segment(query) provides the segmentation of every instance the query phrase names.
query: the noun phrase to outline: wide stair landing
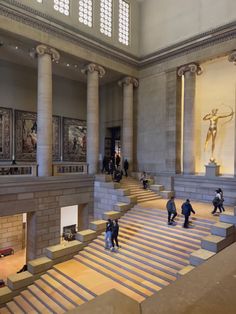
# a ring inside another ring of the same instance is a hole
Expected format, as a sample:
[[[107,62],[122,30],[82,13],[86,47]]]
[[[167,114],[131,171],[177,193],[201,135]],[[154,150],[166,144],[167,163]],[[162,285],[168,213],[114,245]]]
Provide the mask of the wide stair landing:
[[[152,201],[162,198],[161,196],[154,192],[149,189],[143,189],[142,182],[136,179],[128,177],[129,178],[124,177],[123,178],[120,183],[121,183],[121,188],[128,189],[130,190],[130,196],[136,196],[137,198],[137,203]]]
[[[100,235],[71,260],[56,265],[32,285],[23,291],[10,302],[6,304],[5,308],[0,309],[0,313],[44,313],[63,313],[80,305],[113,288],[118,290],[140,302],[176,280],[178,271],[189,265],[189,257],[192,252],[200,248],[202,238],[210,234],[210,229],[214,221],[195,218],[190,229],[182,229],[183,217],[176,217],[176,225],[167,226],[167,212],[160,210],[140,207],[137,205],[120,219],[120,229],[119,240],[121,247],[117,252],[104,251],[104,234]]]

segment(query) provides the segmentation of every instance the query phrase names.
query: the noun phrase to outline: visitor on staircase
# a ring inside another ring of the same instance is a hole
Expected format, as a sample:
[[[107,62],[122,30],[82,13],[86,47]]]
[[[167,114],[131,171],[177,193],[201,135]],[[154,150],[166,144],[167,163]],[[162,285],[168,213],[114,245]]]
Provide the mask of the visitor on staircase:
[[[119,228],[118,219],[114,219],[116,220],[113,222],[112,239],[112,246],[111,251],[115,251],[115,245],[116,242],[116,247],[118,248],[120,247],[118,241]],[[113,242],[115,241],[115,243]]]
[[[182,213],[185,217],[185,220],[183,226],[184,228],[188,228],[189,226],[189,218],[191,214],[191,211],[194,215],[195,213],[195,211],[193,209],[189,199],[186,199],[186,202],[183,203],[181,207],[182,211]]]
[[[212,203],[214,207],[213,212],[212,210],[212,214],[215,214],[217,210],[218,207],[219,210],[221,214],[222,210],[222,206],[223,204],[221,195],[219,191],[220,190],[216,190],[215,192],[215,196],[212,202]]]
[[[146,189],[147,189],[148,185],[148,177],[146,173],[147,172],[143,172],[141,176],[140,180],[143,184],[143,188]]]
[[[124,166],[125,176],[128,177],[128,172],[129,164],[127,159],[125,159],[124,162]]]
[[[105,237],[105,249],[110,249],[112,246],[112,241],[111,243],[112,235],[113,227],[113,223],[111,219],[108,219],[106,226]]]
[[[114,175],[114,181],[116,182],[120,182],[122,178],[123,175],[123,171],[120,169],[119,165],[116,170],[115,168]]]
[[[176,216],[177,216],[176,206],[174,201],[175,197],[173,196],[171,196],[171,197],[168,201],[166,205],[167,210],[168,214],[168,225],[172,225]]]
[[[224,211],[225,211],[223,203],[224,201],[223,190],[220,188],[218,188],[218,193],[220,194],[221,198],[220,206],[223,212]]]

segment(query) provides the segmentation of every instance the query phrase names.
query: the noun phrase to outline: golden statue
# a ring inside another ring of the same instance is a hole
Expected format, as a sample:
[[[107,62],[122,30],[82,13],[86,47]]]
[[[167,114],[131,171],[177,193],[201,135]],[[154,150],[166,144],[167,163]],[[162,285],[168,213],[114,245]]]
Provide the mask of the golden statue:
[[[203,117],[203,120],[209,120],[210,122],[209,128],[207,134],[205,142],[204,150],[206,150],[208,143],[211,137],[212,142],[211,149],[211,156],[210,161],[211,163],[215,163],[214,153],[216,136],[217,134],[217,124],[219,119],[224,118],[230,117],[232,118],[234,113],[231,107],[230,106],[231,112],[231,113],[223,115],[217,115],[218,109],[212,109],[211,113],[208,114]]]

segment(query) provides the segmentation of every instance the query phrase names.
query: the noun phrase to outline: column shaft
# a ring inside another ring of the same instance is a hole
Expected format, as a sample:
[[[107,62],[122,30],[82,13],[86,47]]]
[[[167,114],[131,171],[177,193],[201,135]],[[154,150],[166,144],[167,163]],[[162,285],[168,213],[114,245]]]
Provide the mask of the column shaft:
[[[131,84],[124,84],[123,87],[123,131],[122,150],[123,158],[128,160],[129,164],[129,170],[132,171],[133,169],[133,84],[129,83]]]
[[[195,89],[196,81],[196,73],[188,71],[185,73],[184,84],[184,117],[183,140],[183,170],[184,174],[191,174],[195,173],[195,139],[194,141],[195,135]]]
[[[51,55],[46,53],[38,56],[38,97],[37,120],[37,154],[38,172],[38,176],[52,176],[52,66]]]
[[[99,75],[97,70],[92,72],[88,71],[87,74],[87,162],[89,165],[89,174],[95,174],[98,168],[99,148]]]

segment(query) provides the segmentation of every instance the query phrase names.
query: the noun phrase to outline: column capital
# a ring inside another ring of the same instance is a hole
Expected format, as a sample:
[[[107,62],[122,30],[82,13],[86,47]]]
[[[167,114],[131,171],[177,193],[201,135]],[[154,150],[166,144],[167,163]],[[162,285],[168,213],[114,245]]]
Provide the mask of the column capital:
[[[133,84],[133,86],[137,88],[139,85],[139,84],[138,80],[132,77],[125,77],[119,81],[118,84],[121,88],[124,85],[129,86],[127,85]]]
[[[202,74],[202,69],[199,64],[195,63],[189,63],[191,64],[184,65],[178,68],[178,72],[177,70],[178,76],[182,76],[183,75],[187,72],[196,73],[198,75]]]
[[[37,56],[41,56],[45,54],[49,54],[51,56],[52,60],[58,61],[60,59],[60,55],[58,51],[55,49],[45,45],[41,44],[37,46],[35,50]]]
[[[236,50],[232,51],[228,57],[229,62],[232,62],[235,66],[236,64]]]
[[[80,71],[84,74],[87,74],[87,72],[94,73],[92,72],[97,71],[100,78],[102,78],[105,74],[106,73],[104,68],[101,66],[93,63],[89,63],[91,64],[86,65],[84,69],[83,69]]]

